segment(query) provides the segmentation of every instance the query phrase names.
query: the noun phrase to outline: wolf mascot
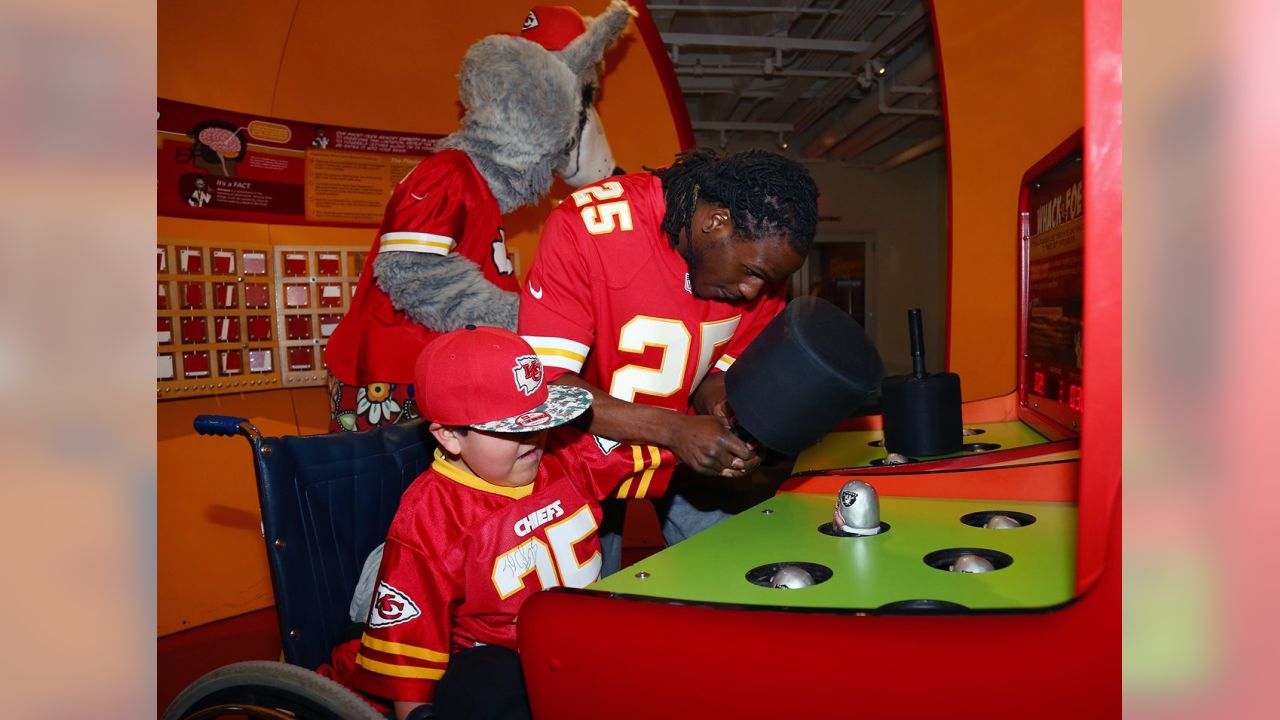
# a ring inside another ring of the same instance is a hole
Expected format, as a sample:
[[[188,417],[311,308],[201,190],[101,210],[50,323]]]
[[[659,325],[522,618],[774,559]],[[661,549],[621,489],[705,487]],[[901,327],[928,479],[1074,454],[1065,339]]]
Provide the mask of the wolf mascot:
[[[529,13],[519,36],[493,35],[478,41],[467,50],[459,72],[459,96],[465,110],[460,129],[449,135],[393,191],[376,240],[361,273],[351,307],[330,338],[324,358],[330,373],[331,431],[364,430],[417,417],[410,390],[415,359],[424,345],[439,334],[471,324],[516,328],[519,287],[506,248],[500,217],[520,206],[536,204],[550,190],[554,172],[573,186],[595,183],[616,169],[592,102],[603,52],[621,35],[634,12],[624,0],[614,0],[602,14],[585,19],[570,7],[536,7]]]

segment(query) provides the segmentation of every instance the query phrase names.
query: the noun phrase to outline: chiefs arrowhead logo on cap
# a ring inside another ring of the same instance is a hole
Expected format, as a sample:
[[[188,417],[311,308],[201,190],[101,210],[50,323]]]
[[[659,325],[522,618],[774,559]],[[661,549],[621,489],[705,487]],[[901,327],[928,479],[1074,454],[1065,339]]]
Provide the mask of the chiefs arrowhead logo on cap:
[[[523,392],[525,396],[530,396],[541,386],[543,379],[543,365],[536,355],[524,355],[516,358],[516,364],[512,369],[517,388]]]
[[[528,30],[536,27],[540,24],[534,11],[530,10],[525,19],[522,27],[522,31]]]
[[[368,625],[373,628],[377,628],[400,624],[408,621],[420,615],[421,611],[418,607],[407,595],[384,582],[379,582],[370,611]]]

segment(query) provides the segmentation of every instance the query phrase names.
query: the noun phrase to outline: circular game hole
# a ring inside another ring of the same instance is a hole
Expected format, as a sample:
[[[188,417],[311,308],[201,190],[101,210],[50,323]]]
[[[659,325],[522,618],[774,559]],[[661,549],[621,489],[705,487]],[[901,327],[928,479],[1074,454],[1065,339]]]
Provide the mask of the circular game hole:
[[[888,603],[877,608],[877,612],[885,614],[908,614],[912,615],[931,614],[958,614],[968,612],[969,608],[961,604],[949,601],[933,599],[907,599]]]
[[[751,583],[759,586],[772,588],[777,587],[774,583],[774,577],[783,566],[789,566],[808,574],[813,580],[813,585],[820,584],[830,579],[833,574],[831,569],[823,565],[801,561],[788,561],[790,562],[774,563],[759,566],[747,572],[745,577]],[[778,589],[789,589],[784,586]]]
[[[828,522],[824,523],[817,528],[820,533],[830,536],[844,538],[864,538],[877,537],[888,532],[892,526],[882,520],[879,524],[880,532],[873,535],[857,535],[849,534],[835,527],[833,522]]]
[[[994,443],[967,443],[961,446],[962,451],[971,452],[982,452],[1000,449],[1001,445]]]
[[[964,436],[971,436],[984,434],[987,430],[980,428],[967,428],[963,428],[962,432]]]
[[[874,459],[869,462],[869,465],[874,466],[897,467],[905,466],[914,463],[919,462],[917,459],[908,457],[906,463],[885,463],[886,458],[882,458]]]
[[[942,571],[950,571],[951,566],[963,555],[975,555],[990,562],[994,571],[1005,568],[1013,563],[1013,558],[1005,553],[989,549],[988,548],[952,548],[935,551],[924,556],[923,561],[926,565]]]
[[[1034,523],[1038,520],[1035,516],[1025,513],[1007,510],[990,510],[971,513],[961,516],[960,521],[967,525],[984,529],[985,524],[994,516],[1000,515],[1008,517],[1018,522],[1021,528]]]
[[[880,439],[868,442],[868,446],[873,447],[879,448],[884,446],[884,439]]]

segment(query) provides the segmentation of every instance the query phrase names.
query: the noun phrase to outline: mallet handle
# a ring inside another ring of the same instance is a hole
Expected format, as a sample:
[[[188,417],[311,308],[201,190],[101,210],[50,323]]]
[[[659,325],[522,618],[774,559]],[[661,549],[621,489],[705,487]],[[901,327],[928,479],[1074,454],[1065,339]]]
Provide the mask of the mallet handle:
[[[924,345],[921,310],[917,308],[908,309],[909,330],[914,377],[918,379],[924,378],[926,374],[924,354]]]

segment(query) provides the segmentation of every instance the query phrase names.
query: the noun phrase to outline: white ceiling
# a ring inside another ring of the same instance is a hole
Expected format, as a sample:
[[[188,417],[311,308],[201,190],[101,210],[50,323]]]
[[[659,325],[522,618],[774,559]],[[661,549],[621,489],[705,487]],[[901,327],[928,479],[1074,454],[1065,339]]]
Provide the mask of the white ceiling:
[[[654,0],[648,5],[671,57],[700,145],[721,146],[729,142],[776,148],[786,144],[788,154],[801,158],[822,158],[884,168],[941,147],[943,134],[932,34],[926,0]]]

